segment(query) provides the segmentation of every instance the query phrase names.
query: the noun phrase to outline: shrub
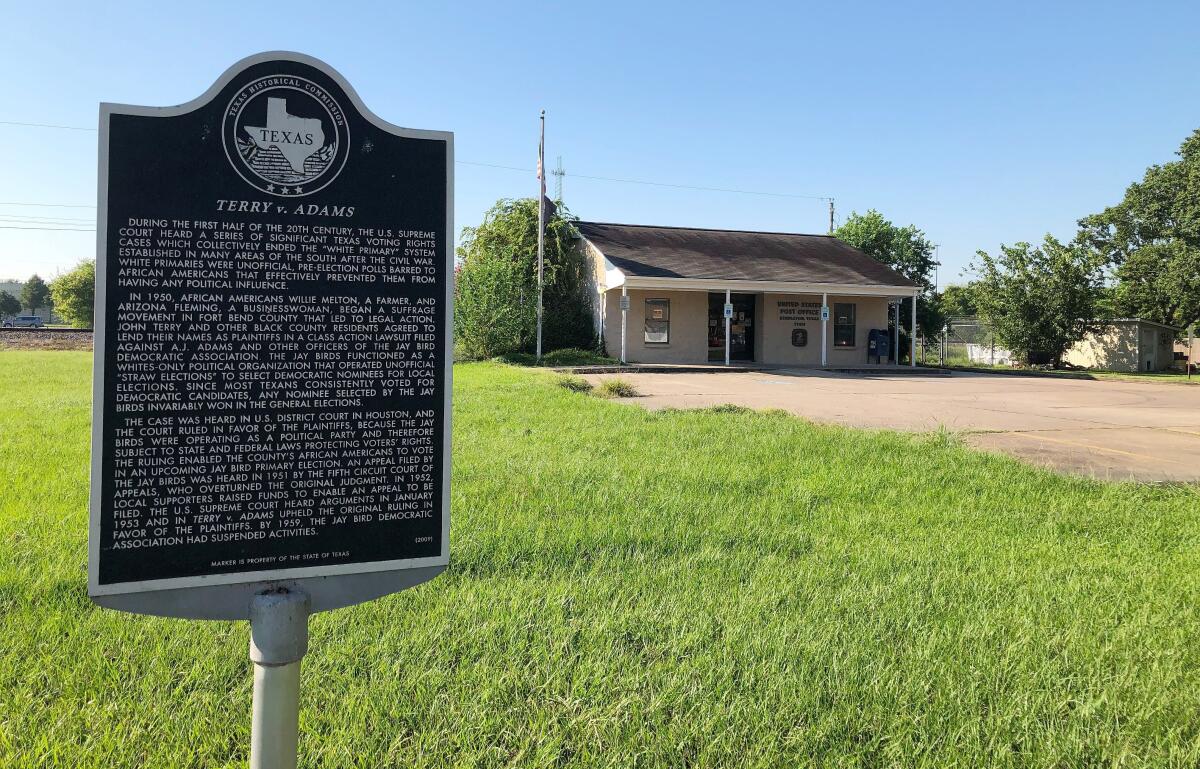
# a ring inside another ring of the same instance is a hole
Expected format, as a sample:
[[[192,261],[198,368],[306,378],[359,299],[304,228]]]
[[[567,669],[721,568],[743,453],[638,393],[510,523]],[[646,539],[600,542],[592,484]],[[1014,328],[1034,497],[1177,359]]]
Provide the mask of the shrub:
[[[560,375],[557,380],[558,385],[573,392],[589,392],[593,389],[593,385],[588,381],[582,377],[569,375]]]
[[[511,352],[496,356],[492,359],[498,362],[521,366],[529,366],[564,367],[588,365],[620,365],[617,360],[587,350],[576,348],[568,348],[544,353],[540,365],[533,353],[523,352]]]
[[[456,277],[455,323],[456,346],[460,348],[467,358],[480,359],[519,349],[523,345],[527,327],[534,323],[535,306],[525,301],[524,278],[521,263],[512,260],[496,259],[479,259],[471,262],[470,269],[463,268]]]
[[[83,262],[71,271],[60,276],[49,284],[49,291],[56,311],[67,323],[76,328],[90,328],[93,324],[96,274],[94,260],[88,260]]]
[[[488,358],[515,352],[532,352],[536,346],[537,260],[538,202],[534,199],[498,200],[478,227],[465,227],[457,254],[461,261],[456,277],[455,336],[467,357]],[[586,347],[595,342],[589,285],[588,266],[581,250],[576,245],[570,213],[559,207],[549,211],[546,223],[543,292],[543,350]]]
[[[555,350],[544,354],[542,360],[544,366],[572,366],[606,364],[618,364],[616,360],[599,354],[595,352],[578,348],[564,348],[566,349]]]
[[[597,394],[602,397],[611,398],[622,398],[635,397],[639,395],[635,387],[630,383],[618,377],[614,377],[603,380],[599,386]]]

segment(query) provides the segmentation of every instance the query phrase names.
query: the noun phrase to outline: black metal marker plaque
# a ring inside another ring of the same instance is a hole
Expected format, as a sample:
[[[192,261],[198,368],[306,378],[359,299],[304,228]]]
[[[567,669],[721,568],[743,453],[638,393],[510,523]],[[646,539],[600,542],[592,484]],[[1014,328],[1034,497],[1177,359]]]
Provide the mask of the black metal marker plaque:
[[[320,62],[296,53],[251,56],[228,71],[202,98],[173,109],[101,105],[100,171],[89,591],[95,597],[220,585],[250,584],[423,568],[432,576],[448,562],[452,261],[452,134],[395,127],[369,113],[339,74]]]

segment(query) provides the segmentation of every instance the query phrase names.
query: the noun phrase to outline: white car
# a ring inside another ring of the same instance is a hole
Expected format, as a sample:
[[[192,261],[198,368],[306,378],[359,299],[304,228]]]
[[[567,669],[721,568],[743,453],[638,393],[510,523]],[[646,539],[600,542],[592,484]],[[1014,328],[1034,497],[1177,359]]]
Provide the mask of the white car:
[[[30,316],[16,316],[5,319],[3,323],[3,327],[8,328],[42,328],[45,322],[38,316],[32,315]]]

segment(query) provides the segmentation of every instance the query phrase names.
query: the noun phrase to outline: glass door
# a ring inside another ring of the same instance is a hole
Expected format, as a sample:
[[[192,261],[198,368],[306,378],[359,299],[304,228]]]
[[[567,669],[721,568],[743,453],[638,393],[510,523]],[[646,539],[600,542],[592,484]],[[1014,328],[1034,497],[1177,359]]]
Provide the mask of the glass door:
[[[754,357],[755,294],[732,294],[733,316],[730,322],[730,360],[753,361]],[[711,292],[709,296],[708,329],[708,360],[714,362],[723,362],[725,355],[725,328],[723,311],[725,302],[725,293]]]

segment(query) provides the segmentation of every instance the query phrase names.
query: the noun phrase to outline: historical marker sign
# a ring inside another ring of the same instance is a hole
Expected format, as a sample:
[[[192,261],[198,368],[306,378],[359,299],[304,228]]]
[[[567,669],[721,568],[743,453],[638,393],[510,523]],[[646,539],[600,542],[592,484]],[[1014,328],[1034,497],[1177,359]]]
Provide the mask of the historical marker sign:
[[[314,611],[362,601],[432,577],[448,564],[452,280],[452,134],[398,128],[370,114],[347,83],[325,64],[299,54],[278,53],[254,56],[237,64],[197,101],[167,109],[106,104],[101,107],[97,290],[89,591],[96,601],[117,608],[178,616],[245,617],[250,596],[273,584],[291,583],[312,595]]]

